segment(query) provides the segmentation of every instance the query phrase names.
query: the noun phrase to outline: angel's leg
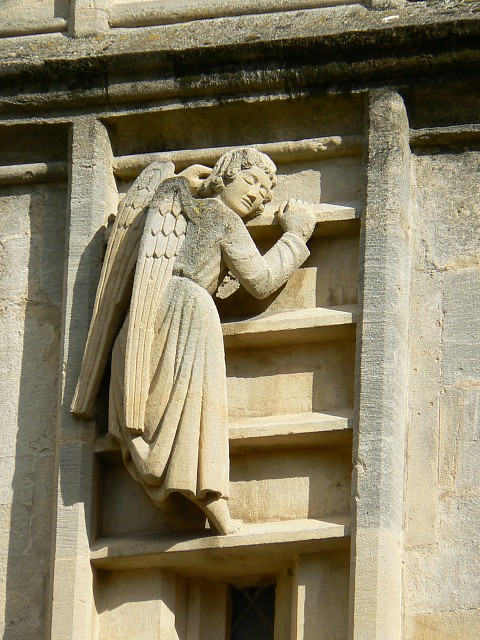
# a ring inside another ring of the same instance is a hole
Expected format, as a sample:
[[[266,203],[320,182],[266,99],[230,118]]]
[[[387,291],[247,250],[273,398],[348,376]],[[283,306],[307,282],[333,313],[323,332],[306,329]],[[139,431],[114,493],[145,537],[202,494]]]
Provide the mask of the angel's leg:
[[[212,528],[221,535],[231,534],[237,532],[240,528],[240,522],[232,520],[230,514],[227,500],[223,498],[219,498],[215,497],[200,499],[195,499],[194,501],[204,512]]]

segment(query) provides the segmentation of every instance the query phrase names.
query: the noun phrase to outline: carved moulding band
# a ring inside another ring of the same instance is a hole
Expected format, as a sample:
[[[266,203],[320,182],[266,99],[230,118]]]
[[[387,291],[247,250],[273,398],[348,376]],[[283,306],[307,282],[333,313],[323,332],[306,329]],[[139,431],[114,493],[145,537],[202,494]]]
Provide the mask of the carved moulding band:
[[[111,27],[131,27],[148,26],[177,23],[195,20],[267,13],[282,11],[290,11],[356,4],[358,0],[289,0],[288,6],[280,0],[230,0],[222,2],[208,3],[199,3],[192,0],[188,2],[177,2],[174,7],[163,0],[152,0],[145,6],[131,0],[114,0],[108,10],[108,22]]]
[[[58,161],[46,162],[0,166],[0,185],[21,184],[39,182],[51,182],[57,180],[62,180],[68,178],[68,166],[66,162]]]
[[[281,164],[313,160],[324,158],[346,156],[360,154],[363,150],[363,137],[356,135],[347,136],[331,136],[290,141],[285,141],[250,145],[271,157],[274,162]],[[153,162],[173,161],[178,171],[195,163],[213,165],[225,152],[242,147],[236,146],[230,147],[218,147],[188,150],[182,150],[130,155],[117,157],[114,161],[114,172],[117,177],[128,179],[136,176],[147,166]]]

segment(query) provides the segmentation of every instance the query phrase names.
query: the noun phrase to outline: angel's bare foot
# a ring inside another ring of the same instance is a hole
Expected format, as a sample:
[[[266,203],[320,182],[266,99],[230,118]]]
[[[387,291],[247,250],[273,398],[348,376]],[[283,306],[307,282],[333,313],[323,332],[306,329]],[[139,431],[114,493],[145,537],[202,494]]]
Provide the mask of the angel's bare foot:
[[[221,535],[231,534],[237,532],[241,527],[241,523],[237,520],[232,520],[229,510],[227,501],[223,498],[217,498],[213,499],[206,499],[196,501],[206,515],[211,527],[218,533]]]

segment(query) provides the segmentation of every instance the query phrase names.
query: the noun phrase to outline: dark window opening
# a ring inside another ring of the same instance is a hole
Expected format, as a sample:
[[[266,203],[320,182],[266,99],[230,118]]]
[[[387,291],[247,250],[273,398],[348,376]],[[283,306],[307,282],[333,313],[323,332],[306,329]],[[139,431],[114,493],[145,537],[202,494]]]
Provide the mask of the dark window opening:
[[[275,593],[275,584],[250,587],[230,587],[231,603],[231,633],[230,640],[274,640]]]

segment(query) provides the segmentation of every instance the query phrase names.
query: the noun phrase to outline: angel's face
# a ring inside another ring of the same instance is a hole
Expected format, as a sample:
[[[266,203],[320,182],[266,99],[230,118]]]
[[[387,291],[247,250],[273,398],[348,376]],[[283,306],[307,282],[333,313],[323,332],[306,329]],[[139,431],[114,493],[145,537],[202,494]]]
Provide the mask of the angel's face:
[[[242,218],[250,217],[261,210],[264,204],[271,199],[272,181],[266,172],[259,168],[255,167],[239,171],[234,176],[219,195],[222,202],[235,212]]]

